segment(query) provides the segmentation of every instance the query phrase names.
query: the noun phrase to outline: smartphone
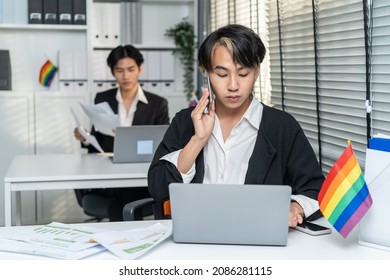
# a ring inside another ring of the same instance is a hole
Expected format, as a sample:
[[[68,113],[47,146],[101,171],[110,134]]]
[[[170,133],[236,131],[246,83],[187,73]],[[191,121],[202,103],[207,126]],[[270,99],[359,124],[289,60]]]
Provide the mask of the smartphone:
[[[207,106],[204,111],[205,114],[208,114],[211,110],[212,104],[214,100],[214,95],[212,90],[209,76],[207,72],[205,72],[204,75],[203,80],[204,78],[204,86],[207,87],[209,94],[209,98],[208,96],[209,102]]]
[[[294,228],[293,229],[306,233],[310,235],[315,235],[313,236],[328,234],[332,232],[331,228],[330,228],[316,224],[309,222],[305,221],[301,224],[299,224]]]

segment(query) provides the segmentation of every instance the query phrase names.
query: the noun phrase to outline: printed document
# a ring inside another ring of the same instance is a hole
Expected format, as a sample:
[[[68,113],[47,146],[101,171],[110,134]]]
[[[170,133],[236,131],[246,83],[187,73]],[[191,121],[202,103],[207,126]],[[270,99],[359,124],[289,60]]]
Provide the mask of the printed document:
[[[121,231],[97,229],[88,226],[74,224],[68,225],[56,222],[53,222],[47,225],[41,225],[10,234],[2,239],[0,239],[0,251],[19,253],[62,259],[71,260],[81,259],[98,253],[107,250],[116,256],[121,259],[136,259],[150,250],[170,236],[172,233],[172,226],[166,226],[158,222],[148,227],[129,230],[119,230]]]
[[[97,233],[92,235],[92,238],[121,259],[136,259],[169,237],[172,233],[172,227],[163,225],[161,223],[157,223],[149,227],[123,231],[109,231]]]
[[[7,236],[6,239],[0,241],[0,250],[24,253],[47,256],[64,259],[79,259],[96,253],[105,249],[92,241],[91,236],[96,233],[100,232],[103,230],[79,225],[70,225],[54,222],[47,225],[42,225]]]
[[[0,240],[0,251],[4,251],[18,253],[33,255],[42,256],[59,259],[70,260],[76,260],[84,258],[93,255],[102,251],[107,250],[100,245],[95,246],[84,250],[76,251],[69,251],[61,249],[34,244],[28,243],[23,241],[19,241],[8,239]]]

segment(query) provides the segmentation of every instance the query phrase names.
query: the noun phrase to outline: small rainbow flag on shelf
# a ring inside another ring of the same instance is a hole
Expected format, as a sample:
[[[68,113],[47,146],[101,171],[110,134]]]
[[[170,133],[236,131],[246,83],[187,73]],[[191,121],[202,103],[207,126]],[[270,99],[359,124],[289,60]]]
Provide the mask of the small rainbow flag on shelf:
[[[44,86],[47,87],[49,87],[54,77],[54,76],[58,69],[52,62],[48,59],[42,66],[40,70],[39,79],[39,83]]]
[[[352,145],[348,140],[348,146],[344,152],[335,163],[328,174],[319,193],[318,200],[321,212],[324,216],[341,235],[346,238],[355,226],[361,219],[372,205],[372,199],[367,186],[363,175],[361,169],[353,152]]]

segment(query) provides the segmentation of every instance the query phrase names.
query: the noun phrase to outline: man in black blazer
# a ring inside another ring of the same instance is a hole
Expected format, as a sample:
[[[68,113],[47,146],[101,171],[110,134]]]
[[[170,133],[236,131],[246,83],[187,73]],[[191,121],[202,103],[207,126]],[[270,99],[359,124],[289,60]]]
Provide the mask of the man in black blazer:
[[[169,124],[168,104],[166,99],[155,94],[143,90],[143,92],[148,104],[138,100],[136,110],[134,113],[134,117],[131,125],[150,125]],[[94,103],[96,104],[104,102],[108,102],[108,103],[115,114],[118,114],[118,101],[116,97],[119,88],[114,88],[112,89],[98,93],[95,98]],[[113,152],[113,147],[114,137],[95,131],[94,126],[91,132],[96,138],[102,148],[106,152]],[[85,148],[87,148],[89,153],[94,153],[99,152],[91,145],[87,145],[83,144]]]
[[[173,182],[196,183],[289,185],[292,189],[290,208],[289,227],[295,227],[306,219],[317,219],[320,214],[317,198],[324,179],[321,169],[314,152],[300,125],[290,114],[265,105],[253,96],[253,87],[260,74],[260,65],[264,58],[266,51],[265,47],[259,36],[251,29],[242,25],[232,24],[220,28],[210,34],[200,46],[198,53],[198,66],[209,75],[212,93],[206,87],[196,107],[183,109],[175,115],[163,139],[155,153],[148,174],[148,185],[151,196],[158,202],[169,200],[169,184]],[[215,93],[210,110],[204,111],[210,102],[208,96]]]
[[[146,125],[156,125],[169,124],[168,103],[166,99],[157,95],[143,90],[139,84],[138,79],[143,70],[143,64],[144,60],[142,54],[134,46],[128,45],[117,47],[111,51],[107,59],[107,63],[120,88],[114,88],[97,94],[94,101],[95,104],[107,102],[115,114],[118,114],[119,121],[121,126]],[[122,210],[124,205],[129,202],[150,196],[149,195],[147,188],[141,187],[138,188],[99,189],[83,190],[75,190],[79,204],[81,205],[82,197],[87,193],[93,192],[106,197],[110,198],[110,202],[108,211],[110,221],[122,221]],[[113,152],[114,137],[98,132],[93,126],[91,133],[95,136],[100,145],[105,152]],[[98,152],[93,146],[86,142],[86,140],[79,132],[76,127],[74,133],[77,140],[81,141],[83,147],[87,148],[89,153],[94,153]]]

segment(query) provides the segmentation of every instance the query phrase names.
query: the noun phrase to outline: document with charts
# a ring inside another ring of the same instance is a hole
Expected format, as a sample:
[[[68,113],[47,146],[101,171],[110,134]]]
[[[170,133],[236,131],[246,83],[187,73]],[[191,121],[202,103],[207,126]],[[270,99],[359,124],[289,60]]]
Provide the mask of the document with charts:
[[[68,225],[55,222],[49,223],[51,224],[33,227],[20,232],[11,234],[4,239],[0,241],[0,250],[21,253],[39,255],[63,259],[80,259],[106,249],[97,243],[92,242],[91,235],[103,231],[101,230],[90,227],[77,225]]]
[[[156,223],[149,227],[122,231],[109,231],[93,234],[92,238],[121,259],[136,259],[169,237],[172,233],[172,227],[163,225],[160,223]]]

